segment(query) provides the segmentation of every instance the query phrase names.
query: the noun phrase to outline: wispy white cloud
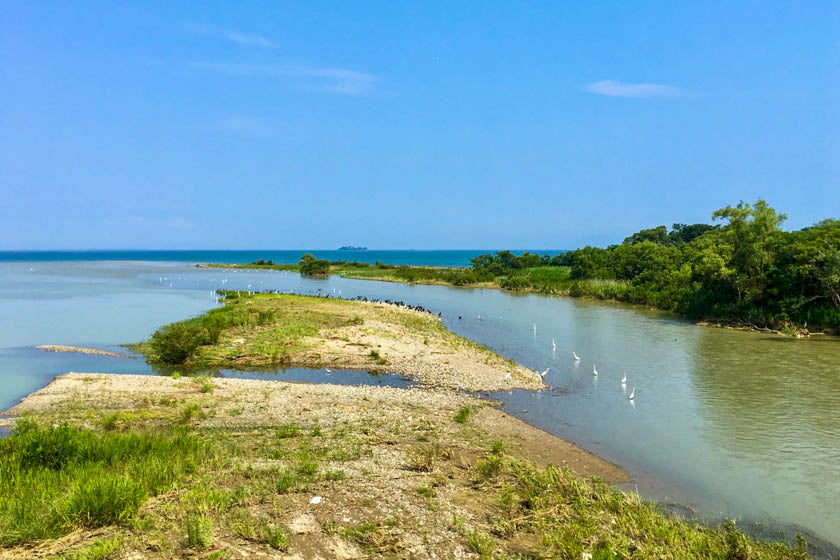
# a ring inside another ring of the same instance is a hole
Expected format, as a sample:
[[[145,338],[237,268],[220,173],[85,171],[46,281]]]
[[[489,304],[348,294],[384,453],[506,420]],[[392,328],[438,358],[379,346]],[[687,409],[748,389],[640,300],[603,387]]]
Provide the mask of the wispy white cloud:
[[[629,83],[612,80],[602,80],[587,84],[584,89],[591,93],[602,95],[617,97],[647,98],[656,97],[671,97],[683,95],[684,91],[677,87],[663,84],[643,83]]]
[[[276,44],[264,36],[248,33],[211,24],[192,22],[183,22],[182,27],[187,31],[193,33],[201,34],[229,41],[244,46],[251,46],[265,48],[274,48]]]
[[[366,96],[375,95],[379,78],[372,74],[342,68],[316,67],[298,65],[198,62],[191,65],[195,69],[215,72],[235,76],[281,78],[298,80],[303,88],[343,95]]]

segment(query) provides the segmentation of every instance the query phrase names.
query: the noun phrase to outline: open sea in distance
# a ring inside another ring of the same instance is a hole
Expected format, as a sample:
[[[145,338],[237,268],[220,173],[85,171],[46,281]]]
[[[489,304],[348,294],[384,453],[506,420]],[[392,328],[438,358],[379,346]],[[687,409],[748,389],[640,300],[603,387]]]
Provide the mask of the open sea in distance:
[[[334,261],[357,261],[371,264],[382,262],[386,264],[400,265],[454,267],[470,267],[470,259],[482,254],[491,253],[497,250],[292,250],[79,250],[77,251],[0,251],[0,262],[100,261],[142,261],[208,263],[249,263],[261,259],[270,260],[278,264],[297,263],[303,254],[312,252],[316,257]],[[553,256],[565,252],[564,250],[512,250],[518,255],[526,251],[537,254]]]

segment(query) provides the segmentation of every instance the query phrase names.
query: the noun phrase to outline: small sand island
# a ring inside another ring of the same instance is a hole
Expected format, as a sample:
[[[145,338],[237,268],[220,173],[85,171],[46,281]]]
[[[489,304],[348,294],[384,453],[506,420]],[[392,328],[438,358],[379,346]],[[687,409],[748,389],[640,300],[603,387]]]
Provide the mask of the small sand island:
[[[153,363],[205,368],[236,368],[240,369],[294,367],[354,369],[407,375],[425,385],[471,390],[541,389],[544,385],[538,373],[503,358],[488,348],[449,331],[435,314],[388,303],[281,294],[251,294],[234,291],[221,291],[225,305],[198,317],[163,327],[148,342],[135,347]]]
[[[34,348],[41,350],[52,352],[59,352],[80,353],[94,355],[125,358],[134,359],[135,357],[127,354],[108,351],[92,348],[62,345],[38,345]]]

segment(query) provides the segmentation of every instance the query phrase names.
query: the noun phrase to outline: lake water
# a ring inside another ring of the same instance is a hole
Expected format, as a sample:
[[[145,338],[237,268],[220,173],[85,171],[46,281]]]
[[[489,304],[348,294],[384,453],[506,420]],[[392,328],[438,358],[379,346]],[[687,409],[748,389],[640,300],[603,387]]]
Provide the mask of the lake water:
[[[509,412],[617,463],[635,478],[631,486],[644,495],[678,507],[689,506],[707,520],[734,517],[771,535],[778,528],[808,531],[840,544],[840,339],[823,337],[800,340],[702,327],[647,310],[561,298],[511,294],[499,291],[395,284],[334,278],[315,280],[284,272],[196,269],[192,264],[173,262],[0,262],[0,411],[65,371],[152,373],[142,361],[37,351],[34,344],[67,344],[112,349],[122,343],[142,340],[163,324],[202,312],[216,305],[211,291],[222,286],[231,289],[274,289],[396,299],[442,312],[446,324],[454,331],[484,343],[517,362],[541,371],[548,367],[549,391],[494,394]],[[355,372],[324,372],[295,369],[277,373],[276,379],[402,385],[404,380]],[[619,381],[626,370],[629,382],[623,388]],[[635,386],[635,402],[626,396]],[[573,350],[582,360],[572,360]],[[591,375],[595,364],[600,375]]]

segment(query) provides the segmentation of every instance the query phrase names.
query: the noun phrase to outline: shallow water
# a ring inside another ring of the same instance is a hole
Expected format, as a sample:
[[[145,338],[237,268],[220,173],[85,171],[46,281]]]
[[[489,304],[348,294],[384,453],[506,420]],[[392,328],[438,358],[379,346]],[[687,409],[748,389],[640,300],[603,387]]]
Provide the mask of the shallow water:
[[[292,273],[210,270],[179,263],[93,262],[0,263],[0,411],[66,370],[151,373],[143,361],[37,351],[33,344],[65,344],[113,349],[114,345],[143,339],[163,324],[202,312],[216,305],[210,291],[221,287],[233,289],[274,289],[396,299],[441,312],[448,327],[534,369],[551,368],[546,378],[552,389],[536,393],[519,391],[494,395],[503,401],[506,410],[617,463],[634,477],[634,485],[642,494],[674,504],[686,504],[708,519],[731,517],[768,526],[800,526],[840,544],[840,418],[840,340],[824,337],[800,340],[696,326],[665,315],[631,307],[531,295],[519,296],[498,291],[408,285],[340,279],[309,280]],[[370,376],[364,373],[288,370],[274,374],[253,374],[282,380],[405,384],[392,376]],[[629,379],[625,388],[618,382],[625,370]],[[626,396],[635,387],[634,403]],[[225,371],[224,375],[252,375]],[[582,358],[574,362],[572,350]],[[600,375],[591,374],[595,363]]]

